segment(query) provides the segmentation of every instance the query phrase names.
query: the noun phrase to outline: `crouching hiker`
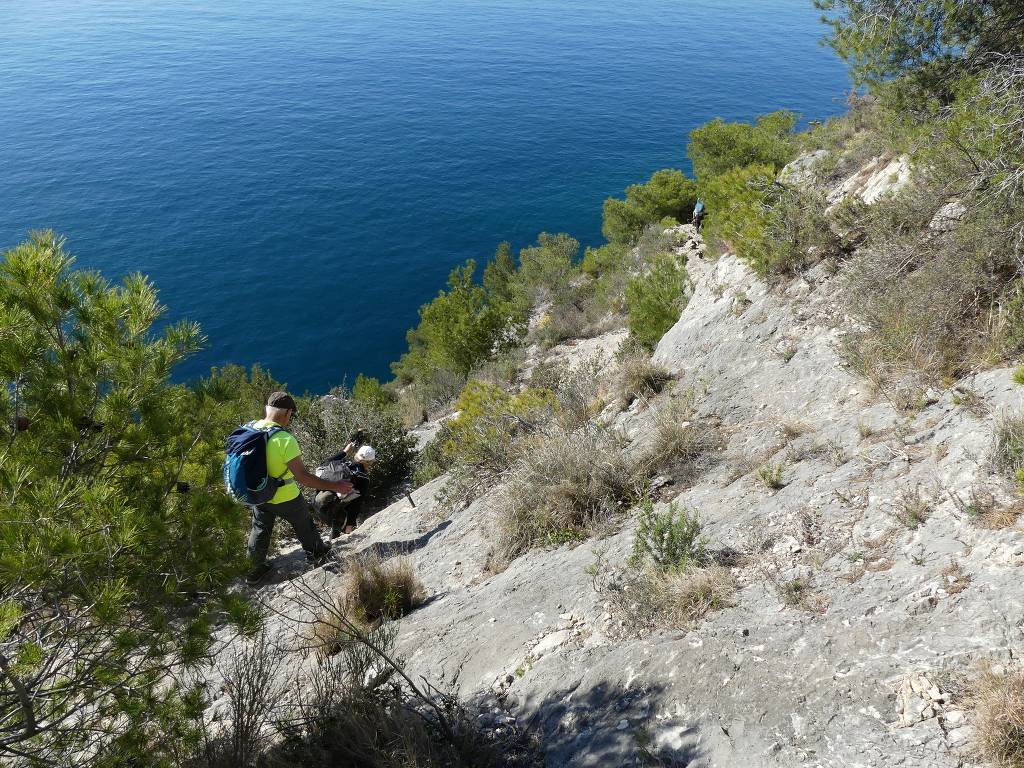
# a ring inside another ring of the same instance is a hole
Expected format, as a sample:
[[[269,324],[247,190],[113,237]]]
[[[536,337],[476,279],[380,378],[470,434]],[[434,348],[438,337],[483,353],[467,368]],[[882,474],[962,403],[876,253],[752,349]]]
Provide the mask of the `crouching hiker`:
[[[331,539],[337,538],[342,534],[350,534],[355,530],[369,491],[369,477],[376,460],[376,452],[370,445],[360,445],[355,441],[351,441],[342,452],[328,459],[323,466],[315,470],[318,475],[332,479],[345,477],[353,484],[354,490],[347,494],[324,492],[317,494],[315,502],[322,517],[331,524]]]
[[[331,481],[319,478],[306,470],[296,439],[286,429],[296,416],[295,400],[285,392],[275,392],[268,398],[264,419],[251,422],[236,430],[228,439],[225,478],[229,490],[236,499],[252,506],[252,521],[247,550],[251,568],[245,579],[251,586],[257,583],[273,568],[267,557],[276,518],[284,518],[291,525],[310,563],[318,564],[330,553],[330,548],[321,538],[315,526],[309,506],[297,485],[344,494],[352,492],[353,484],[347,480]]]

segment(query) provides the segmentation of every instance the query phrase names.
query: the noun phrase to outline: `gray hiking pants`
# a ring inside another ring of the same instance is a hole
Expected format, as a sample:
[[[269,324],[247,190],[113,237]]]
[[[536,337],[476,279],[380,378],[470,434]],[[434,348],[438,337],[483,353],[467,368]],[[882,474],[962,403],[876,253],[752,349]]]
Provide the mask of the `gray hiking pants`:
[[[266,503],[252,507],[252,522],[247,549],[247,553],[251,563],[255,566],[265,562],[271,541],[274,525],[277,517],[283,518],[289,522],[308,558],[317,558],[331,549],[323,542],[313,522],[310,507],[301,494],[294,499],[278,504]]]

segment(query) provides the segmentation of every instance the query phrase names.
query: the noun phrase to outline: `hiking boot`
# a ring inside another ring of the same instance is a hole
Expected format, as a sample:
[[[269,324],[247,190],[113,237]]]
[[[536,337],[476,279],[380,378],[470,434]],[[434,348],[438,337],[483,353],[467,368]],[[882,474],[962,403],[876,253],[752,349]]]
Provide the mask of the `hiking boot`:
[[[331,540],[336,539],[342,535],[342,528],[338,525],[332,525],[330,536]]]
[[[246,574],[245,579],[248,586],[257,586],[266,576],[273,569],[273,565],[269,561],[255,566]]]

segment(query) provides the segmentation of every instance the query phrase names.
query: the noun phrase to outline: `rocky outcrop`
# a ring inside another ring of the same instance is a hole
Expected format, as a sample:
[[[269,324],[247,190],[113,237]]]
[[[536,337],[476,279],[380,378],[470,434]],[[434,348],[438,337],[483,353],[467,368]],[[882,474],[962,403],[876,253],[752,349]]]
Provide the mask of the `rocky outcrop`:
[[[911,182],[912,170],[908,156],[893,157],[883,155],[872,160],[844,181],[829,194],[828,201],[832,210],[844,199],[855,197],[867,204],[874,204],[886,196],[895,194]]]
[[[898,412],[846,369],[840,356],[834,278],[825,264],[773,291],[731,254],[712,262],[686,245],[694,293],[680,319],[659,343],[653,360],[675,374],[674,393],[694,392],[695,418],[715,423],[725,439],[712,467],[688,483],[661,489],[664,496],[699,512],[712,547],[724,554],[739,588],[733,605],[692,626],[627,639],[588,574],[598,548],[609,564],[623,568],[633,540],[632,517],[609,521],[609,535],[580,545],[528,553],[497,575],[486,570],[492,515],[491,494],[442,519],[434,498],[445,477],[421,488],[372,518],[338,549],[342,557],[365,551],[412,557],[431,598],[401,622],[398,646],[412,674],[457,682],[459,696],[478,705],[485,723],[515,722],[539,735],[551,768],[650,764],[644,754],[678,766],[913,766],[944,768],[963,765],[972,725],[955,697],[956,679],[977,658],[1011,659],[1020,645],[1024,598],[1016,588],[1024,561],[1024,540],[1013,520],[1012,487],[990,464],[993,423],[1004,410],[1021,407],[1021,395],[1008,370],[988,370],[931,393],[915,413]],[[295,617],[302,586],[325,595],[337,588],[339,575],[323,569],[297,576],[259,592],[272,609],[269,630],[283,647],[297,647]],[[648,438],[667,395],[614,416],[613,425],[635,443]],[[608,368],[619,334],[554,350],[574,363],[587,352],[600,352]],[[881,162],[856,193],[867,199],[876,179],[904,173]],[[310,660],[295,651],[280,674],[292,680]],[[763,465],[782,469],[776,489],[757,479]],[[997,510],[1009,528],[979,526]]]

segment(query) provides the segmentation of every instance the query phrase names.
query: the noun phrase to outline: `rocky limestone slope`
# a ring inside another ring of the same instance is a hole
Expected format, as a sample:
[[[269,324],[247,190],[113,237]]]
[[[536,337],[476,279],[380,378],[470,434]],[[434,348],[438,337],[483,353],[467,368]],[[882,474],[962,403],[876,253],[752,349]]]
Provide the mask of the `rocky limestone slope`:
[[[970,764],[971,723],[957,694],[963,674],[978,659],[1006,661],[1017,656],[1021,641],[1024,541],[1016,524],[1000,529],[980,526],[993,514],[1014,519],[1012,484],[991,463],[994,424],[1003,412],[1021,407],[1021,391],[1007,369],[986,371],[929,394],[919,410],[907,415],[880,399],[842,365],[835,278],[824,263],[780,289],[770,289],[731,254],[708,262],[690,235],[685,252],[695,291],[683,315],[657,346],[653,359],[675,375],[674,393],[695,392],[694,418],[717,425],[724,447],[693,484],[663,487],[662,497],[699,511],[706,535],[739,584],[733,604],[690,628],[626,637],[588,572],[598,549],[609,566],[623,566],[630,551],[635,522],[626,514],[604,538],[522,556],[499,574],[486,571],[493,496],[488,494],[443,520],[433,497],[445,485],[443,477],[413,492],[414,508],[404,499],[373,517],[341,549],[342,557],[371,550],[385,556],[410,555],[430,596],[427,603],[402,620],[397,645],[412,675],[455,682],[461,698],[478,703],[488,724],[516,721],[540,737],[548,766],[667,765],[692,766],[916,766],[940,768]],[[269,629],[282,649],[298,648],[301,631],[283,617],[309,615],[297,600],[306,590],[329,595],[341,577],[323,568],[303,575],[294,551],[295,571],[258,593],[272,610]],[[655,415],[673,394],[605,416],[636,445],[651,439]],[[289,655],[281,679],[292,680],[312,660],[297,651]],[[781,467],[781,487],[771,488],[757,477],[760,466]],[[578,362],[588,349],[575,344],[553,351]],[[622,339],[621,333],[587,343],[597,351]]]

